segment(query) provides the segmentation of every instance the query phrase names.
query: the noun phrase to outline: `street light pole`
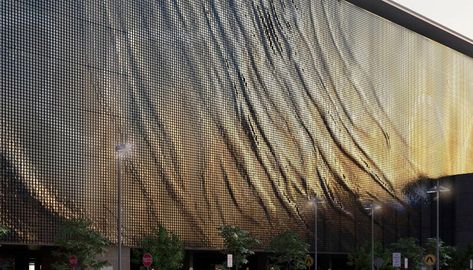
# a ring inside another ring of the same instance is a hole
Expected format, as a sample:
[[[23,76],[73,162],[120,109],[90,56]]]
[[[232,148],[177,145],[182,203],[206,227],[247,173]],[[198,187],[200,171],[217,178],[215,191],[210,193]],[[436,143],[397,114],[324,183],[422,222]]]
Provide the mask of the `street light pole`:
[[[440,247],[439,228],[439,208],[440,194],[440,190],[439,181],[437,181],[436,190],[436,195],[437,199],[436,206],[436,229],[437,230],[436,233],[437,242],[436,247],[436,270],[439,270],[440,259],[439,254]]]
[[[310,203],[314,205],[314,266],[315,268],[313,269],[317,270],[318,266],[318,249],[317,245],[318,235],[318,210],[318,204],[324,202],[323,200],[319,200],[316,195],[310,201]]]
[[[373,204],[375,203],[370,203],[369,205],[365,207],[365,210],[369,210],[370,211],[371,219],[371,268],[372,270],[376,269],[374,267],[374,226],[375,210],[381,208],[381,206],[377,205]]]
[[[318,230],[317,222],[318,220],[318,201],[316,196],[314,196],[314,215],[315,213],[314,220],[315,220],[314,223],[315,236],[314,243],[314,264],[315,268],[313,269],[317,270],[318,264],[318,248],[317,250]]]
[[[451,190],[450,189],[440,186],[440,184],[438,180],[435,187],[436,188],[427,191],[427,193],[431,194],[435,193],[436,195],[436,246],[436,270],[440,270],[440,245],[439,226],[440,226],[439,221],[439,213],[440,193],[443,192],[448,192]]]
[[[372,204],[371,206],[371,241],[371,269],[374,270],[374,208]]]
[[[132,148],[132,144],[119,144],[115,146],[115,150],[117,155],[117,190],[117,231],[118,237],[117,235],[118,261],[118,270],[121,270],[122,266],[121,264],[122,252],[122,220],[121,197],[122,190],[121,185],[121,158],[125,158]]]
[[[118,270],[121,270],[121,260],[122,246],[121,248],[122,239],[121,241],[122,231],[121,208],[121,159],[119,156],[117,159],[117,188],[118,188],[117,195],[118,196],[117,203],[117,230],[118,236],[117,240],[118,250]]]

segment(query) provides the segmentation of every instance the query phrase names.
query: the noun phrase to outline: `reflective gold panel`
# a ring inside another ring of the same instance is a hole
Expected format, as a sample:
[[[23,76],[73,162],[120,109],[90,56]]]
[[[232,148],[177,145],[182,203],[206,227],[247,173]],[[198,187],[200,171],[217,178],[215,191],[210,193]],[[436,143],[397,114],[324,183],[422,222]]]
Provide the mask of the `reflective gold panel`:
[[[222,242],[215,229],[222,224],[237,225],[249,230],[264,241],[277,232],[290,228],[306,235],[312,229],[314,217],[307,201],[315,196],[326,201],[320,208],[321,244],[325,250],[340,250],[365,237],[367,216],[362,210],[362,202],[371,200],[391,205],[385,213],[409,208],[411,187],[420,180],[473,172],[473,62],[471,58],[343,1],[328,0],[256,1],[139,1],[132,0],[21,1],[6,0],[0,4],[1,43],[0,160],[1,223],[13,228],[8,242],[51,243],[61,220],[74,217],[91,218],[99,231],[116,242],[118,166],[115,144],[132,143],[133,150],[121,162],[123,195],[124,237],[127,245],[134,245],[141,236],[160,224],[177,233],[189,247],[219,248]],[[407,226],[404,211],[387,223],[400,229]]]

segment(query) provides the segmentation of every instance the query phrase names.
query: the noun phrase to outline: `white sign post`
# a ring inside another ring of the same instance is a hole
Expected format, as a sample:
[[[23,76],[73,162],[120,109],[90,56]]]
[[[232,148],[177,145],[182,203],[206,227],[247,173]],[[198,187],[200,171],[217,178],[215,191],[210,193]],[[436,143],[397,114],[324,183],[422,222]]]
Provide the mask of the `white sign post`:
[[[392,253],[392,257],[393,267],[396,268],[400,268],[401,266],[401,253],[394,252],[396,253]]]
[[[408,269],[408,258],[406,258],[408,257],[404,258],[404,269]]]
[[[470,269],[473,269],[473,259],[470,259]]]
[[[227,267],[231,268],[232,266],[233,268],[233,255],[231,254],[227,254]]]

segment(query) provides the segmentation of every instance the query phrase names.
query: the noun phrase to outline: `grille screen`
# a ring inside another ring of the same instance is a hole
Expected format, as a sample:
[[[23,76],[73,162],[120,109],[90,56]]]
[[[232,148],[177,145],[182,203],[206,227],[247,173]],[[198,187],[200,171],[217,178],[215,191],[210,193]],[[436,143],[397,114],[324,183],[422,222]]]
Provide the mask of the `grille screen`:
[[[472,172],[473,66],[472,59],[343,1],[123,1],[119,0],[29,1],[6,0],[0,4],[1,45],[0,160],[1,222],[13,229],[6,241],[21,243],[51,243],[62,219],[77,217],[91,218],[97,231],[116,241],[117,194],[117,158],[114,145],[125,142],[133,145],[132,153],[122,160],[123,214],[124,238],[127,245],[134,245],[141,236],[161,224],[178,234],[189,247],[219,248],[222,242],[215,228],[224,224],[241,226],[266,242],[270,236],[287,229],[295,230],[311,239],[314,220],[313,209],[307,201],[315,195],[326,203],[319,205],[319,244],[324,251],[348,250],[355,242],[368,239],[369,217],[363,210],[363,203],[373,200],[384,205],[376,224],[376,235],[385,239],[418,233],[417,200],[425,195],[416,186],[418,180]]]

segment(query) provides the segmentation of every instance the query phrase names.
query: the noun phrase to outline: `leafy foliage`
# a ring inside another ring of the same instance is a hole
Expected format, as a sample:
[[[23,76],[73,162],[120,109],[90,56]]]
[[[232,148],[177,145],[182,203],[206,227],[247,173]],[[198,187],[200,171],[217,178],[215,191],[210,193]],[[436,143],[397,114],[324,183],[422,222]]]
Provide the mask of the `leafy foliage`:
[[[270,243],[269,248],[274,254],[269,257],[274,264],[274,269],[299,270],[306,269],[305,262],[305,258],[308,252],[309,246],[307,243],[302,240],[298,234],[292,231],[286,231],[276,236],[272,239]]]
[[[348,260],[347,264],[352,267],[356,270],[362,270],[371,269],[371,243],[366,243],[358,247],[353,250],[348,256]],[[390,252],[388,249],[384,249],[380,242],[376,241],[374,244],[374,258],[383,258],[383,265],[378,269],[383,270],[391,270],[392,260]]]
[[[178,237],[178,236],[173,233],[168,231],[165,227],[161,226],[154,230],[151,234],[146,236],[141,240],[140,245],[141,249],[133,251],[134,262],[140,264],[141,264],[141,259],[144,253],[149,253],[153,256],[153,261],[152,265],[158,269],[174,270],[179,269],[183,266],[184,252],[183,244]]]
[[[426,254],[436,254],[436,238],[429,238],[423,248],[417,244],[416,238],[401,238],[398,242],[391,244],[388,249],[383,249],[381,243],[375,241],[375,257],[379,257],[383,259],[384,262],[380,269],[384,270],[388,270],[392,269],[392,252],[400,252],[402,257],[403,258],[407,257],[409,260],[410,269],[416,270],[421,269],[422,263],[422,256]],[[355,249],[348,257],[348,265],[353,266],[355,270],[370,269],[371,267],[371,245],[368,243]],[[457,255],[454,260],[454,257],[456,252],[454,247],[445,245],[444,242],[440,241],[440,266],[443,267],[452,266],[457,262],[463,266],[457,267],[453,269],[462,269],[466,263],[465,260],[469,260],[469,256],[473,256],[473,246],[468,254],[468,250],[466,255],[460,259]]]
[[[417,240],[414,238],[401,238],[398,242],[390,244],[390,248],[391,252],[400,252],[403,258],[407,257],[409,261],[409,265],[410,269],[416,270],[421,268],[422,262],[422,258],[423,248],[417,244]]]
[[[470,264],[470,259],[473,259],[473,245],[469,244],[467,247],[461,250],[457,250],[455,254],[454,259],[453,269],[468,269],[468,268]]]
[[[369,269],[370,267],[370,249],[367,245],[363,245],[354,249],[350,252],[348,256],[348,260],[347,265],[351,266],[355,269],[353,270]]]
[[[91,221],[83,219],[72,219],[64,222],[60,229],[55,241],[55,243],[59,246],[59,250],[54,253],[57,259],[56,263],[52,265],[54,269],[70,269],[69,262],[69,256],[73,255],[77,256],[79,265],[83,268],[99,269],[107,265],[107,262],[96,258],[99,255],[103,255],[110,244],[108,240],[91,228],[92,224]]]
[[[246,231],[236,226],[232,226],[226,225],[218,228],[220,235],[224,238],[225,246],[225,252],[228,254],[233,254],[233,259],[236,270],[248,263],[248,256],[255,254],[251,249],[261,242],[252,236]]]
[[[0,225],[0,238],[4,237],[5,236],[10,232],[9,228],[3,225]]]
[[[441,240],[439,241],[440,261],[440,268],[453,265],[453,259],[455,252],[455,248],[447,245]],[[436,253],[436,248],[437,242],[436,238],[428,238],[427,241],[424,246],[425,247],[425,251],[426,255],[427,253],[435,255]]]

